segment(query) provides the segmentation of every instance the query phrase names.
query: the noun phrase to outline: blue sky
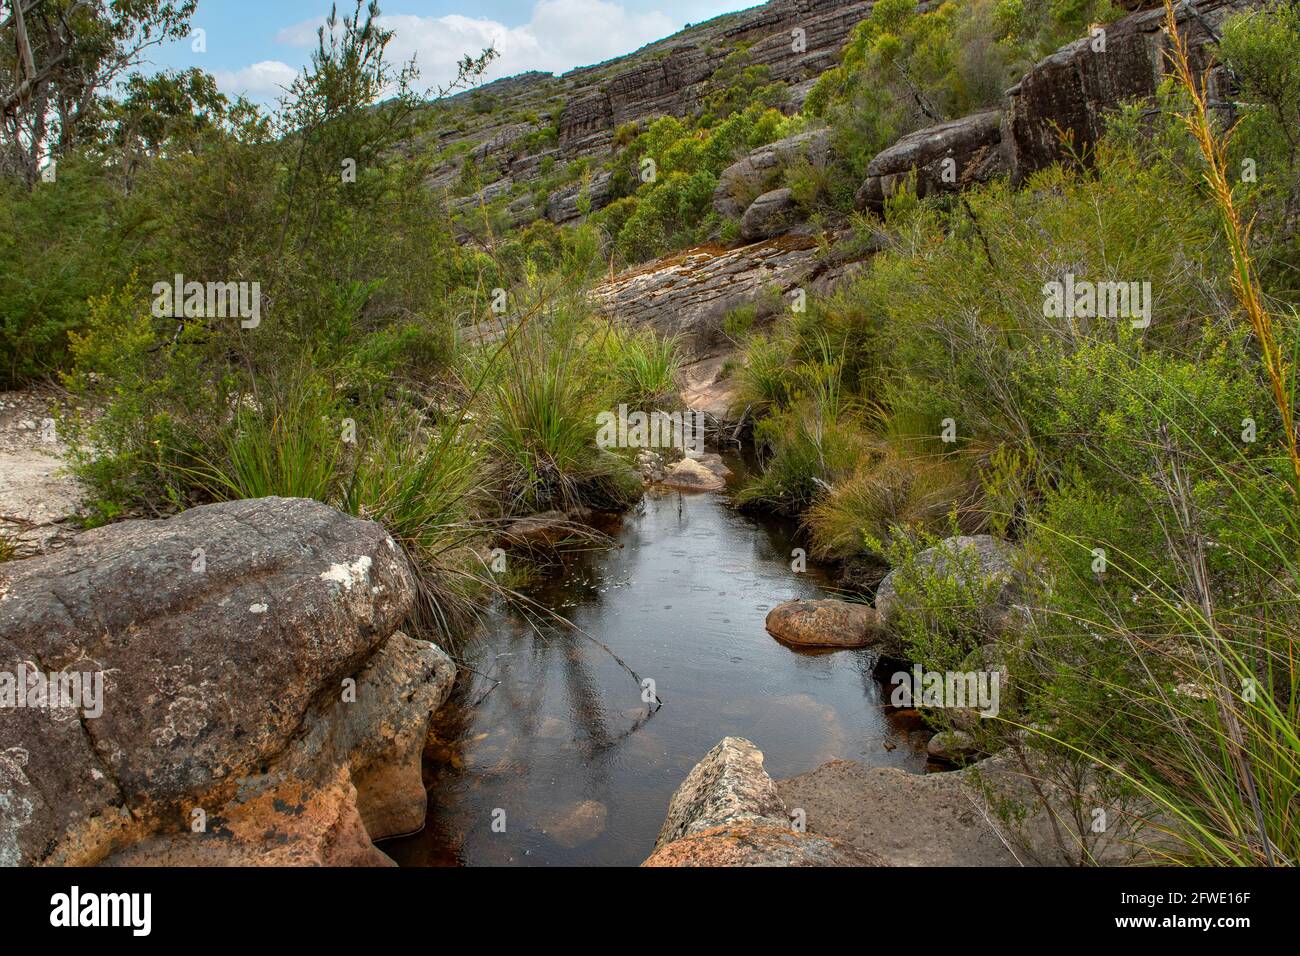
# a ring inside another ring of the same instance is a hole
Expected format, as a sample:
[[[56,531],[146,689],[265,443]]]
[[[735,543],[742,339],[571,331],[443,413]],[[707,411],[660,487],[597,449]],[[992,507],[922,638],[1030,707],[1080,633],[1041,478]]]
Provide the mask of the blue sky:
[[[403,61],[415,54],[421,69],[421,86],[434,86],[454,76],[456,59],[494,42],[501,55],[489,74],[489,79],[534,69],[558,72],[621,55],[682,28],[685,24],[754,5],[760,0],[380,0],[386,26],[397,34],[389,49]],[[193,26],[204,29],[206,51],[196,53],[190,40],[152,51],[150,63],[158,68],[198,66],[216,75],[223,91],[268,103],[307,60],[315,43],[315,30],[329,10],[329,0],[200,0]],[[354,0],[340,0],[339,10],[351,12]]]

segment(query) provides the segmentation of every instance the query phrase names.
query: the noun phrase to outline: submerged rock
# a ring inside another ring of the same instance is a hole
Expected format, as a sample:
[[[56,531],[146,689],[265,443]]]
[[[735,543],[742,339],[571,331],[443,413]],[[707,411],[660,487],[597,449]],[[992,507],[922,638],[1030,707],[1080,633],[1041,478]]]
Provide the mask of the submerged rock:
[[[569,541],[586,540],[596,536],[595,530],[588,525],[593,516],[587,509],[576,509],[571,511],[550,510],[514,520],[500,532],[497,542],[498,546],[530,549],[551,550]]]
[[[92,865],[119,851],[136,861],[386,862],[369,840],[418,827],[424,816],[417,761],[431,714],[449,692],[455,669],[439,649],[395,633],[413,603],[414,585],[404,554],[384,529],[310,500],[270,498],[205,506],[164,521],[130,521],[85,533],[57,554],[0,565],[0,672],[36,666],[45,673],[98,675],[102,683],[100,714],[81,707],[0,709],[0,862]]]
[[[585,800],[557,813],[546,826],[546,831],[551,838],[562,847],[573,848],[589,842],[600,836],[605,831],[608,809],[605,804],[595,800]]]
[[[854,648],[870,646],[883,637],[876,611],[868,605],[834,599],[800,600],[783,602],[768,613],[765,624],[767,631],[779,640],[797,646]]]

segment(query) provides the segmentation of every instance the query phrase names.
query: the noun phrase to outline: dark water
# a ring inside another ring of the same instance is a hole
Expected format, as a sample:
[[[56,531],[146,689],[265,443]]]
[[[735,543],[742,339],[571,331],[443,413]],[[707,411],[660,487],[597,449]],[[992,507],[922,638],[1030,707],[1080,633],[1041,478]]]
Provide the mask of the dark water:
[[[673,792],[694,764],[725,735],[747,736],[764,752],[769,773],[779,780],[841,757],[923,771],[925,736],[916,724],[881,712],[882,686],[873,675],[874,656],[867,651],[799,652],[778,643],[763,630],[766,612],[785,599],[826,595],[826,580],[812,565],[804,574],[791,571],[792,527],[734,513],[720,495],[670,493],[650,497],[614,531],[618,549],[578,555],[525,593],[568,618],[654,684],[663,705],[652,713],[636,681],[600,646],[562,626],[499,608],[487,618],[485,632],[460,648],[468,664],[481,675],[466,674],[436,721],[432,759],[425,762],[431,809],[423,832],[383,845],[401,865],[638,864],[650,853]]]

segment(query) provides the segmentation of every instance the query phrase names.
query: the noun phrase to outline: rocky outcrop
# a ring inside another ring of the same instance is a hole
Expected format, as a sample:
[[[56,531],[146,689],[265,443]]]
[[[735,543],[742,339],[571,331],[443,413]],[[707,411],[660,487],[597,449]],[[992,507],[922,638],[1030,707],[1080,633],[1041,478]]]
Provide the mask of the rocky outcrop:
[[[882,213],[885,201],[915,176],[915,192],[920,197],[965,189],[973,185],[986,182],[1005,171],[1004,158],[1000,150],[1001,132],[1001,113],[995,110],[975,114],[909,134],[876,156],[868,166],[867,177],[855,197],[858,208]]]
[[[1023,594],[1024,579],[1016,564],[1016,549],[1008,543],[988,535],[948,537],[933,548],[925,549],[916,556],[915,567],[920,573],[937,577],[954,576],[967,595],[980,603],[977,612],[983,637],[997,637],[1026,619],[1020,602]],[[897,620],[900,607],[897,585],[899,572],[895,569],[885,576],[877,589],[875,606],[882,627],[891,635],[882,646],[882,652],[891,657],[902,659],[907,655],[897,640]]]
[[[765,193],[753,201],[742,217],[740,231],[742,239],[750,242],[773,237],[784,233],[798,217],[798,205],[795,200],[791,188],[781,188]]]
[[[589,181],[575,183],[562,188],[551,194],[547,202],[546,213],[547,218],[554,223],[561,224],[577,220],[582,216],[580,201],[584,194],[590,201],[590,211],[595,211],[604,207],[609,202],[612,173],[606,170],[594,172]]]
[[[713,245],[698,247],[619,274],[599,285],[591,295],[601,314],[630,324],[650,327],[667,336],[678,336],[683,351],[699,358],[709,357],[728,344],[722,333],[722,323],[727,311],[744,304],[774,300],[779,310],[783,296],[798,287],[810,296],[829,287],[858,266],[856,262],[821,257],[817,243],[807,237],[786,236],[729,250]]]
[[[1004,160],[1016,183],[1031,173],[1074,155],[1086,160],[1105,129],[1106,114],[1124,102],[1152,96],[1168,69],[1165,53],[1170,42],[1164,30],[1165,10],[1158,8],[1134,13],[1104,27],[1104,33],[1079,39],[1038,62],[1007,95],[1009,100],[1003,121]],[[1178,29],[1187,42],[1198,74],[1210,65],[1206,24],[1217,32],[1227,15],[1259,5],[1259,0],[1197,0],[1194,13],[1189,4],[1178,5]],[[1208,98],[1213,104],[1231,101],[1229,80],[1222,68],[1214,68],[1209,75]]]
[[[826,163],[829,154],[831,133],[829,129],[818,129],[782,139],[758,148],[724,170],[715,189],[713,204],[715,211],[724,218],[740,217],[754,200],[775,187],[784,168],[801,158],[816,165]]]
[[[726,737],[696,765],[673,796],[653,853],[643,866],[791,866],[868,865],[874,861],[871,855],[841,846],[835,840],[796,831],[773,781],[763,768],[763,754],[744,738]]]
[[[413,603],[414,583],[402,550],[381,527],[307,500],[275,498],[202,506],[165,521],[131,521],[85,533],[59,553],[0,565],[0,674],[36,673],[100,683],[99,706],[0,708],[0,863],[94,864],[116,854],[116,862],[388,862],[370,840],[419,827],[425,810],[417,763],[431,714],[449,692],[455,668],[440,650],[396,632]]]
[[[612,107],[608,94],[603,91],[598,91],[572,98],[565,104],[558,122],[559,141],[566,151],[577,153],[596,146],[608,145],[614,128]]]
[[[800,599],[781,603],[768,613],[765,624],[767,631],[782,642],[800,647],[837,648],[856,648],[870,646],[883,636],[876,611],[868,605],[833,599],[805,600]]]

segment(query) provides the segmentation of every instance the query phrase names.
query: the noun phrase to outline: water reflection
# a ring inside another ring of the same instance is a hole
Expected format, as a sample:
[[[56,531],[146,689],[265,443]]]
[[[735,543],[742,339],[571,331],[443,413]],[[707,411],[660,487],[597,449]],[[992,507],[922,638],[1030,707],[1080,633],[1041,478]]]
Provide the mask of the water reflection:
[[[649,498],[614,531],[618,549],[572,556],[562,570],[527,590],[532,599],[574,621],[591,639],[533,615],[532,622],[499,606],[487,615],[484,635],[463,643],[469,672],[438,716],[426,776],[431,802],[425,831],[383,847],[403,865],[636,864],[649,855],[672,793],[698,759],[724,735],[749,737],[765,752],[768,771],[778,778],[810,770],[830,759],[847,758],[919,771],[924,768],[923,736],[912,723],[884,716],[870,652],[802,653],[774,641],[763,628],[766,611],[782,600],[823,595],[827,583],[814,567],[802,574],[791,573],[792,527],[779,522],[760,521],[735,513],[718,496],[669,494]],[[664,706],[656,711],[642,702],[640,686],[597,641],[655,684]]]

